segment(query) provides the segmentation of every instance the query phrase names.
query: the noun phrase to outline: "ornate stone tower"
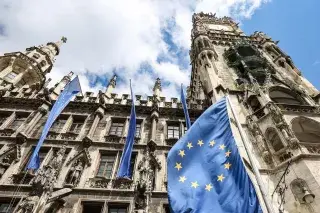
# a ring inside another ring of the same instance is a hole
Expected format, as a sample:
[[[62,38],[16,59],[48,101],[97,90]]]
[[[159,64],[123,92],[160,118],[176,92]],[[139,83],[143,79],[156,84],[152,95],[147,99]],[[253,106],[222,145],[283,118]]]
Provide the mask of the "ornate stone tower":
[[[320,120],[319,91],[306,79],[302,75],[293,62],[291,58],[278,47],[276,42],[262,32],[256,32],[252,35],[246,36],[232,19],[225,17],[219,18],[212,14],[199,13],[193,15],[192,44],[190,55],[192,66],[191,81],[189,91],[189,98],[192,103],[204,94],[205,100],[212,104],[228,93],[232,103],[235,107],[250,143],[251,148],[263,179],[265,188],[276,212],[316,212],[320,211]],[[255,179],[240,138],[237,129],[233,126],[236,139],[245,164],[253,180]]]
[[[54,61],[55,61],[54,57],[58,55],[60,50],[60,46],[68,40],[64,37],[62,37],[61,41],[55,42],[56,43],[50,42],[45,45],[41,45],[37,47],[32,47],[28,48],[23,52],[17,52],[7,53],[0,57],[0,91],[4,92],[12,89],[13,88],[20,88],[26,86],[39,89],[42,88],[46,80],[46,74],[50,72],[53,66]]]

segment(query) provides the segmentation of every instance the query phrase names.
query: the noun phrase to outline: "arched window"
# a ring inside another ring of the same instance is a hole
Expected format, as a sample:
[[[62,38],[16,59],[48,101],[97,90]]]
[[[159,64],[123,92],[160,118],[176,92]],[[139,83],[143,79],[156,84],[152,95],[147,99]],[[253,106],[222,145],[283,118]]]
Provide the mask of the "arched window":
[[[271,88],[269,95],[272,101],[273,101],[276,103],[288,104],[297,105],[306,105],[306,102],[305,102],[300,98],[296,96],[293,92],[288,89],[280,87],[274,87],[276,88]]]
[[[291,123],[292,127],[292,129],[300,142],[311,143],[320,143],[320,123],[312,119],[304,117],[300,116],[302,117],[297,117],[293,119]]]
[[[257,97],[253,95],[249,97],[247,101],[253,112],[254,112],[260,109],[261,107],[261,105]]]
[[[284,149],[284,146],[277,132],[274,128],[268,128],[266,132],[266,137],[267,139],[270,143],[273,148],[276,152],[282,149],[283,147]]]

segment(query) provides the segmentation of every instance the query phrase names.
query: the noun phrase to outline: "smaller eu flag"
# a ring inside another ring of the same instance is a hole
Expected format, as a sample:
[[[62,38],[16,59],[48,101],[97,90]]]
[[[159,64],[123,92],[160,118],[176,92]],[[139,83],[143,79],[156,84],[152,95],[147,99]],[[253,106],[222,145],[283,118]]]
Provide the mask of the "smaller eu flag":
[[[186,100],[185,95],[182,84],[181,85],[181,100],[184,112],[186,122],[186,126],[188,130],[189,129],[191,125],[191,124],[188,111]]]
[[[210,107],[200,116],[182,138],[173,146],[168,155],[167,171],[168,173],[168,193],[170,206],[172,213],[228,213],[257,213],[262,212],[254,187],[247,173],[237,149],[231,129],[227,109],[226,98],[224,98]]]
[[[67,84],[55,103],[50,112],[37,145],[34,150],[30,160],[27,166],[27,169],[32,169],[37,170],[40,166],[40,161],[38,153],[48,133],[50,128],[55,120],[60,114],[70,101],[74,95],[81,91],[80,83],[77,75],[72,81]]]
[[[117,175],[117,178],[131,179],[131,175],[130,165],[132,153],[133,146],[135,137],[136,127],[136,115],[134,102],[134,98],[131,85],[131,80],[130,82],[130,86],[132,102],[130,120],[128,133],[126,139],[125,146],[123,151],[119,168]]]

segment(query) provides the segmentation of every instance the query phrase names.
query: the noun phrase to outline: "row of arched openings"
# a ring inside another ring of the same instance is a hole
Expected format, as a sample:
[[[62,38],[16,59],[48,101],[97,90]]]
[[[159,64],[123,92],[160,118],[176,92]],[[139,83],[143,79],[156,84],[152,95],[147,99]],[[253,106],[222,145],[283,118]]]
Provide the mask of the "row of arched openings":
[[[291,121],[291,127],[294,133],[298,140],[302,143],[307,143],[311,144],[318,143],[320,144],[320,122],[314,120],[306,117],[300,116],[295,118]],[[284,144],[281,139],[278,132],[275,128],[269,127],[266,131],[265,135],[267,139],[270,143],[273,148],[276,152],[284,148]]]

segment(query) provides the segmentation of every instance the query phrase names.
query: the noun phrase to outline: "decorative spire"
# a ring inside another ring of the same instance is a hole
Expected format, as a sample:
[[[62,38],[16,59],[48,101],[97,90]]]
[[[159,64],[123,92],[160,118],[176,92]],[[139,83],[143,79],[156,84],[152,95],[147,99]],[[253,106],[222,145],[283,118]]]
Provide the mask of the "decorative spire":
[[[160,92],[162,91],[161,82],[160,78],[157,78],[153,89],[154,95],[155,96],[159,99],[160,97]]]
[[[116,86],[116,81],[117,77],[118,76],[114,75],[113,76],[110,80],[107,86],[107,88],[105,94],[109,99],[111,96],[111,94],[113,90]]]
[[[62,37],[59,41],[55,42],[56,46],[58,46],[58,48],[60,48],[62,44],[67,42],[67,38],[63,36]]]

